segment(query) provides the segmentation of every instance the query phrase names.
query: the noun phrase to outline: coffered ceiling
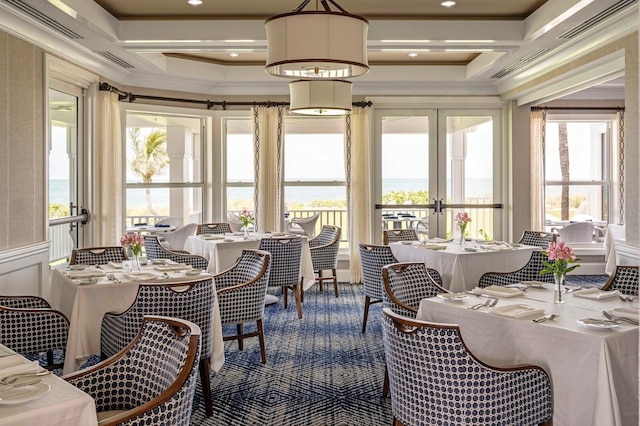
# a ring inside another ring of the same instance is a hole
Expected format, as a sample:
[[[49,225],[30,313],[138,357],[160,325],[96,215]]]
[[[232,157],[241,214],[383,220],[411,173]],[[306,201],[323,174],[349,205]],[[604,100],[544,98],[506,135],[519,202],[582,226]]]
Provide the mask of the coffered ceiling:
[[[609,42],[637,30],[637,0],[458,0],[454,7],[442,7],[439,0],[335,0],[343,9],[369,20],[367,51],[371,70],[367,75],[354,79],[354,94],[416,94],[445,93],[501,94],[531,79],[534,75],[579,55],[599,44]],[[204,0],[200,6],[189,5],[186,0],[0,0],[0,28],[17,35],[82,64],[105,77],[126,85],[165,88],[215,94],[287,94],[287,80],[265,74],[266,46],[265,19],[298,8],[300,0]],[[323,7],[311,0],[304,11]]]

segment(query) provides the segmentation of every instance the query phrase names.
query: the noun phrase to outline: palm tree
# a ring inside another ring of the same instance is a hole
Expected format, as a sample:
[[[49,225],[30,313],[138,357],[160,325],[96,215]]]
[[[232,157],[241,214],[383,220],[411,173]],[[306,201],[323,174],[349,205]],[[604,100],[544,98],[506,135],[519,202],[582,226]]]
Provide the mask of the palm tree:
[[[129,167],[136,175],[141,177],[143,183],[151,183],[154,176],[162,175],[164,170],[169,165],[169,159],[166,148],[166,132],[161,130],[153,130],[143,141],[140,134],[140,128],[133,127],[129,129],[129,135],[130,145],[134,152],[134,156],[129,162]],[[150,188],[146,188],[146,197],[147,207],[152,215],[158,215],[152,205]]]

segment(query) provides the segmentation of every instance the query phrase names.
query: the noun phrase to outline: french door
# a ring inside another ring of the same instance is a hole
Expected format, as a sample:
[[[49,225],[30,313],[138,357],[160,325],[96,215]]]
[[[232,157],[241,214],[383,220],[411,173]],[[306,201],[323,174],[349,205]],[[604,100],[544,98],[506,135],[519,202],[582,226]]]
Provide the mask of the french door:
[[[501,136],[501,115],[499,109],[379,109],[375,111],[374,186],[376,237],[381,239],[382,229],[394,229],[415,228],[422,237],[456,238],[459,232],[455,224],[455,214],[464,211],[470,214],[472,221],[467,228],[467,238],[502,238],[502,194],[503,182]]]

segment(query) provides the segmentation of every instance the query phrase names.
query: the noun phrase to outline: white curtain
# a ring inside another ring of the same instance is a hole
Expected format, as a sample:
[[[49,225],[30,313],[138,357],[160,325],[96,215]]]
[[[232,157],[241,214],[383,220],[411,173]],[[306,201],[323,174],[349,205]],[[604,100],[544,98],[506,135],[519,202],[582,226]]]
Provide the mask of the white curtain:
[[[530,138],[531,172],[530,178],[531,182],[531,222],[532,230],[545,230],[545,171],[545,133],[547,110],[538,108],[532,108],[531,113],[531,134]]]
[[[123,186],[122,177],[124,160],[122,155],[121,126],[120,113],[118,103],[118,95],[111,92],[99,91],[99,116],[98,139],[95,151],[96,155],[94,162],[95,177],[94,190],[95,197],[91,214],[91,219],[93,223],[94,236],[91,245],[96,246],[109,246],[118,245],[123,232],[122,213],[122,192]]]
[[[348,234],[350,261],[350,283],[362,282],[361,260],[359,254],[359,243],[364,242],[368,243],[372,232],[370,184],[371,180],[371,160],[370,155],[371,137],[370,133],[371,113],[370,108],[354,107],[352,113],[346,117],[345,148],[345,163],[347,190],[347,199],[348,221],[347,230]]]
[[[253,106],[252,114],[254,138],[255,168],[255,192],[254,196],[256,220],[256,229],[262,231],[281,231],[284,219],[284,204],[282,198],[282,185],[284,173],[283,169],[284,113],[284,106]]]

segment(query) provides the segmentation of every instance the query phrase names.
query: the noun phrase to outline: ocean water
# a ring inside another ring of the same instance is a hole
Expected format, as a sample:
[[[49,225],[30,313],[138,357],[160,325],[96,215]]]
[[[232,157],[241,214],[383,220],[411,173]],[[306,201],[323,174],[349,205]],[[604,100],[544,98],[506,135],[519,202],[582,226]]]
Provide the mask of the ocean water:
[[[307,205],[316,200],[343,200],[346,195],[344,187],[286,187],[285,196],[287,200],[295,203]],[[385,179],[383,185],[384,191],[401,190],[421,190],[427,188],[427,180],[419,179]],[[69,200],[68,180],[50,180],[50,192],[49,197],[50,203],[60,203],[68,206]],[[492,193],[492,179],[468,179],[466,187],[467,196],[481,196]],[[142,208],[146,206],[145,190],[137,189],[127,191],[127,208]],[[229,188],[227,197],[232,200],[253,200],[253,188]],[[157,206],[169,206],[169,189],[151,189],[151,196]]]

